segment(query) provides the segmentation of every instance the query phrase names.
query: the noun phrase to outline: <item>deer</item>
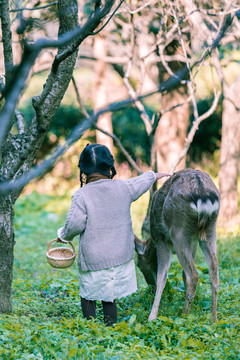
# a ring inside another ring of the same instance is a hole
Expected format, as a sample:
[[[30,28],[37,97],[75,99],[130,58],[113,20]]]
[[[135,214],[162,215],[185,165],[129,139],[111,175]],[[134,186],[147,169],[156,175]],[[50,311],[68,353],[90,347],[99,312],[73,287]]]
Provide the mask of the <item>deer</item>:
[[[135,247],[137,254],[137,264],[144,276],[147,283],[156,287],[156,291],[154,300],[148,320],[156,320],[162,295],[166,283],[171,260],[171,256],[172,252],[176,253],[178,259],[183,269],[183,280],[185,288],[185,301],[183,309],[183,314],[188,314],[190,310],[192,302],[195,297],[199,276],[195,266],[194,261],[198,245],[199,244],[208,265],[212,292],[212,317],[213,321],[217,321],[217,295],[219,287],[219,279],[217,253],[216,238],[216,226],[220,205],[220,195],[218,190],[211,178],[207,173],[199,170],[185,169],[174,173],[170,178],[168,178],[161,188],[154,193],[150,207],[150,238],[145,241],[141,240],[135,235]]]

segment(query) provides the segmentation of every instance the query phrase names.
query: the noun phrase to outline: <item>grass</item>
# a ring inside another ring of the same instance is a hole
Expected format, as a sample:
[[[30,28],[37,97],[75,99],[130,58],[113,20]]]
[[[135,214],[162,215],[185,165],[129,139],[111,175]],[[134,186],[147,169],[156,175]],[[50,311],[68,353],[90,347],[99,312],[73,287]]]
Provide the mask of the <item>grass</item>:
[[[238,229],[228,235],[219,231],[218,248],[220,279],[218,314],[219,322],[211,323],[211,291],[207,267],[202,254],[198,251],[196,263],[200,278],[197,292],[190,315],[184,317],[181,313],[184,301],[183,283],[181,276],[181,268],[175,256],[173,258],[166,287],[164,291],[157,320],[147,322],[153,299],[152,289],[146,285],[141,273],[137,270],[139,289],[135,294],[118,301],[119,321],[113,328],[106,328],[102,321],[103,315],[100,305],[98,305],[98,319],[94,321],[87,321],[82,317],[78,287],[77,263],[68,269],[60,270],[53,269],[47,264],[45,256],[48,242],[56,236],[56,230],[63,224],[70,200],[63,197],[53,197],[34,193],[18,200],[15,209],[16,217],[15,226],[16,238],[14,272],[12,295],[13,312],[9,315],[0,315],[0,359],[34,360],[101,359],[115,360],[134,359],[240,359],[239,339],[240,325],[239,269],[240,265],[240,242]],[[139,235],[149,196],[145,195],[132,206],[134,231]],[[73,242],[77,246],[77,239]]]

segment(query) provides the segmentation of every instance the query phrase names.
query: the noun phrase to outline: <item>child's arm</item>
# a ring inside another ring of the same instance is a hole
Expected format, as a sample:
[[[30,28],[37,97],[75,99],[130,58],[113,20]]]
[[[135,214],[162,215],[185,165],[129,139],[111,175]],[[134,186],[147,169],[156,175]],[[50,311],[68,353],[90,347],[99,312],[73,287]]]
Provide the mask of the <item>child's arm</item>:
[[[78,193],[73,196],[71,206],[67,216],[66,222],[62,228],[58,229],[57,234],[59,240],[64,242],[73,240],[74,237],[80,234],[84,231],[87,217],[86,210],[80,194]]]
[[[130,179],[126,181],[129,190],[132,197],[132,201],[134,201],[138,199],[141,195],[147,191],[156,180],[160,179],[165,176],[170,176],[170,174],[164,173],[156,173],[152,171],[147,172],[141,175]]]
[[[168,173],[155,173],[156,177],[157,181],[158,180],[164,177],[168,176],[168,177],[172,175]]]

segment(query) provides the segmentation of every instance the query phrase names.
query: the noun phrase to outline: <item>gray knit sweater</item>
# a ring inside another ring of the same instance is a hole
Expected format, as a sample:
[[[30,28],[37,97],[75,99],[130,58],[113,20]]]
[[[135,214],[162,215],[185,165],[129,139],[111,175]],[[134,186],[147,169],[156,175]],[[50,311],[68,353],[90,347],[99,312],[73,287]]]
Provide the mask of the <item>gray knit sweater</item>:
[[[60,239],[70,241],[76,236],[80,235],[78,262],[79,267],[81,271],[94,270],[99,270],[119,265],[128,261],[134,257],[134,237],[130,212],[131,203],[139,198],[143,193],[147,191],[156,180],[156,174],[152,171],[128,180],[119,180],[103,179],[89,183],[75,192],[72,199],[72,202],[64,227],[59,229],[57,234]]]

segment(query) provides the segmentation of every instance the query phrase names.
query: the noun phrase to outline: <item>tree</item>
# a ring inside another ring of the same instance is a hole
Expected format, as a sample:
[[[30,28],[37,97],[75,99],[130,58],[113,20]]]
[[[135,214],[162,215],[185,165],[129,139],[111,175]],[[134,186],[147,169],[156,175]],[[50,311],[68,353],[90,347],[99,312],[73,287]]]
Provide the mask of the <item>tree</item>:
[[[184,146],[189,124],[189,112],[193,113],[194,120],[199,124],[199,113],[197,104],[198,90],[198,74],[209,68],[213,69],[213,59],[209,50],[218,47],[224,48],[237,46],[238,36],[238,9],[237,2],[221,1],[209,1],[179,0],[177,1],[153,1],[149,2],[139,1],[135,3],[130,1],[125,5],[124,12],[120,11],[108,29],[106,37],[108,44],[108,56],[101,59],[111,64],[114,69],[120,76],[131,98],[135,99],[146,89],[156,89],[162,81],[166,80],[175,74],[177,70],[186,64],[188,71],[188,77],[181,83],[181,87],[165,94],[157,94],[154,98],[154,107],[152,101],[135,101],[134,104],[145,125],[150,141],[152,152],[152,167],[157,157],[159,170],[170,168],[174,171],[177,167],[176,159]],[[217,92],[214,76],[213,75],[208,82],[216,96]],[[186,158],[181,156],[182,167]],[[201,121],[207,117],[203,116]],[[94,60],[94,56],[89,58]]]
[[[240,152],[240,110],[239,106],[240,102],[240,94],[239,90],[240,86],[240,75],[237,77],[229,86],[224,80],[223,87],[223,92],[224,96],[223,105],[222,130],[222,138],[220,152],[219,182],[221,197],[220,217],[226,221],[232,221],[238,212],[238,188],[237,188],[239,172]]]
[[[121,46],[112,35],[108,61],[112,63],[113,67],[121,77],[132,99],[137,99],[138,94],[152,81],[155,86],[174,75],[179,68],[186,64],[188,71],[188,77],[181,82],[181,86],[165,94],[157,95],[155,99],[155,112],[150,116],[146,102],[136,100],[134,104],[145,125],[147,133],[150,139],[152,158],[151,166],[156,168],[156,160],[158,170],[163,171],[168,169],[172,172],[179,167],[184,167],[186,154],[200,123],[208,117],[215,110],[220,97],[219,86],[215,84],[214,67],[217,67],[216,60],[216,54],[222,57],[225,48],[230,51],[236,47],[239,40],[238,6],[237,2],[223,1],[209,1],[181,0],[177,1],[156,1],[146,2],[138,1],[137,6],[130,1],[127,10],[127,17],[118,16],[112,25],[112,31],[120,40]],[[222,194],[222,203],[221,214],[231,212],[231,216],[236,215],[237,211],[237,186],[239,155],[239,141],[237,127],[238,121],[237,106],[232,121],[225,121],[227,108],[231,111],[229,107],[225,107],[223,122],[223,133],[221,151],[221,160],[229,156],[228,145],[223,145],[229,143],[228,134],[234,138],[231,171],[227,166],[227,161],[220,161],[220,190]],[[212,68],[212,75],[209,82],[215,95],[212,105],[206,113],[200,116],[197,105],[198,73],[206,68]],[[118,55],[122,55],[121,64],[116,65],[114,41],[118,44]],[[192,128],[187,136],[190,110],[193,114],[194,119]],[[223,94],[227,91],[226,82],[222,88]],[[237,104],[232,94],[231,100],[233,104]],[[229,206],[230,199],[234,206]],[[215,50],[211,53],[209,46]],[[217,51],[218,46],[221,52]]]
[[[2,181],[15,179],[28,171],[32,166],[37,153],[48,130],[49,125],[66,91],[71,79],[77,56],[77,51],[79,46],[85,38],[92,34],[112,8],[114,1],[109,0],[102,6],[98,7],[81,27],[78,26],[78,6],[76,0],[58,0],[59,26],[59,40],[49,40],[41,39],[32,44],[23,37],[23,43],[24,49],[20,65],[13,66],[12,56],[11,29],[8,1],[2,0],[0,4],[5,70],[6,83],[2,83],[2,103],[4,97],[4,104],[1,111],[1,131],[0,138],[1,156],[0,177]],[[13,221],[14,217],[13,206],[22,190],[21,186],[1,196],[0,209],[0,306],[0,312],[5,313],[11,311],[11,304],[10,299],[12,278],[14,239]],[[31,122],[25,128],[22,116],[16,110],[16,105],[31,68],[40,51],[48,47],[58,47],[58,52],[53,61],[51,71],[41,94],[33,99],[33,105],[35,112]],[[24,20],[22,17],[18,31],[24,34]]]
[[[13,207],[24,186],[32,179],[46,172],[69,146],[81,137],[85,131],[91,127],[97,127],[96,123],[99,116],[116,111],[132,104],[138,109],[149,135],[152,152],[152,166],[155,162],[154,145],[155,132],[163,114],[183,105],[189,100],[193,105],[195,120],[184,147],[174,166],[185,156],[198,125],[203,120],[213,111],[219,98],[217,94],[211,108],[205,115],[198,116],[194,91],[193,69],[201,66],[224,37],[230,23],[216,21],[212,37],[204,46],[200,53],[191,58],[186,52],[185,36],[182,27],[191,15],[184,13],[184,8],[180,7],[179,19],[176,15],[180,3],[152,1],[148,2],[138,1],[135,9],[130,1],[130,6],[121,0],[115,5],[113,0],[86,2],[90,9],[90,14],[78,27],[77,0],[58,0],[59,34],[58,40],[39,37],[35,42],[26,38],[27,30],[31,25],[22,16],[22,9],[17,9],[19,22],[18,31],[23,49],[20,64],[13,65],[11,30],[8,1],[1,0],[0,4],[5,72],[5,82],[1,78],[1,104],[0,123],[1,127],[0,138],[1,163],[0,168],[0,295],[0,312],[7,312],[11,310],[10,296],[11,292],[14,240],[13,222],[14,216]],[[128,99],[120,99],[91,114],[84,112],[86,118],[74,129],[64,145],[60,146],[39,165],[32,167],[52,119],[58,108],[71,80],[77,56],[78,49],[84,40],[98,34],[107,24],[113,40],[111,50],[120,49],[120,65],[115,61],[115,68],[121,76],[130,95]],[[41,94],[32,99],[34,114],[30,123],[26,123],[17,109],[18,101],[24,89],[31,70],[41,51],[49,48],[58,49],[52,63],[50,72]],[[144,101],[151,96],[161,102],[162,95],[177,89],[180,85],[189,88],[190,96],[182,103],[175,104],[169,108],[159,110],[152,116],[146,108]],[[159,83],[159,74],[154,74],[154,88],[149,89],[143,82],[144,76],[140,76],[140,81],[135,84],[133,73],[143,75],[147,73],[149,65],[161,62],[166,69],[167,77]],[[164,54],[159,47],[161,45],[165,48],[174,41],[180,43],[184,56]],[[145,36],[157,20],[157,31],[150,31],[147,53],[141,54],[143,41],[137,35],[145,32]],[[109,134],[121,148],[133,166],[141,172],[114,134]],[[168,64],[177,60],[179,69],[176,73]],[[166,26],[168,16],[175,19],[174,26]],[[222,15],[223,19],[227,16],[233,17],[231,9]],[[126,42],[121,44],[115,39],[116,34]],[[124,65],[122,55],[127,55]],[[195,11],[202,12],[201,6]],[[113,23],[118,29],[112,30]],[[135,60],[135,50],[139,54]],[[153,18],[148,16],[153,13]]]
[[[220,11],[225,11],[225,16],[219,14],[216,19],[219,23],[228,28],[228,32],[221,43],[219,47],[214,50],[211,57],[211,64],[215,69],[218,75],[222,90],[223,102],[222,131],[222,137],[220,151],[219,178],[219,183],[221,198],[220,219],[227,221],[232,219],[237,215],[238,207],[238,196],[237,187],[239,171],[240,151],[240,137],[239,106],[238,108],[239,97],[237,89],[240,83],[240,79],[239,75],[229,86],[223,70],[225,61],[224,53],[234,51],[238,44],[240,35],[239,30],[239,7],[237,8],[235,3],[227,0],[217,2]],[[192,22],[196,32],[198,34],[200,28],[202,29],[201,38],[205,41],[211,37],[212,27],[217,23],[209,20],[209,16],[213,15],[208,8],[206,15],[201,12],[196,12],[196,6],[194,1],[183,0],[187,9],[192,10]],[[197,47],[199,45],[199,35],[197,35]],[[235,60],[230,58],[227,63]],[[231,15],[235,12],[235,16]]]
[[[106,63],[102,60],[107,54],[107,43],[106,39],[104,35],[102,37],[100,34],[94,37],[94,54],[96,57],[100,57],[100,59],[96,61],[95,66],[95,70],[96,80],[94,92],[94,105],[95,109],[97,109],[107,105],[109,101],[106,72]],[[105,112],[98,120],[98,125],[102,128],[111,133],[112,133],[112,127],[111,114]],[[109,148],[112,153],[113,151],[113,140],[108,136],[99,131],[96,131],[96,135],[97,143],[104,144]]]

